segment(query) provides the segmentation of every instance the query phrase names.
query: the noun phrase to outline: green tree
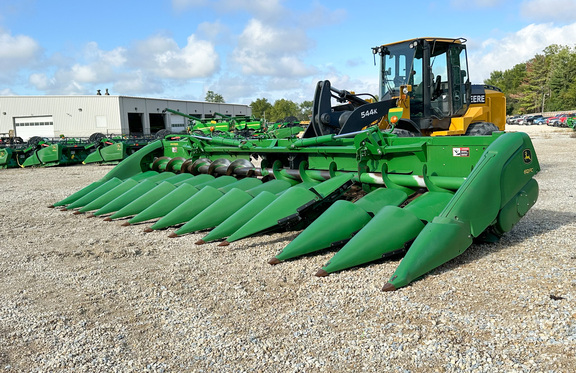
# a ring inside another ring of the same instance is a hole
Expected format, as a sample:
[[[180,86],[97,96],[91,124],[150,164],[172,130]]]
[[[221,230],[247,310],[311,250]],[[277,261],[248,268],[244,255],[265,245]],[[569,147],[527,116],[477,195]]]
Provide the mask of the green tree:
[[[275,122],[291,116],[298,118],[298,116],[300,113],[300,108],[298,104],[292,101],[284,99],[276,100],[270,111],[270,115],[265,118],[271,122]]]
[[[507,114],[515,114],[545,111],[571,110],[576,108],[576,48],[554,44],[543,49],[543,54],[538,54],[525,63],[515,65],[512,69],[504,71],[493,71],[485,83],[497,86],[503,90],[507,99]]]
[[[206,92],[205,100],[206,102],[221,103],[225,103],[223,96],[210,90]]]
[[[272,108],[272,104],[270,104],[266,98],[259,98],[251,102],[250,106],[252,109],[252,115],[257,118],[264,118],[266,117],[266,113],[270,111]]]
[[[521,93],[520,102],[521,107],[528,113],[532,113],[544,110],[543,106],[544,96],[547,90],[548,84],[548,74],[549,76],[548,66],[545,55],[537,55],[526,63],[526,74],[524,79],[519,88]]]
[[[551,110],[561,110],[570,109],[576,107],[576,98],[574,92],[573,86],[576,82],[576,54],[572,48],[568,47],[556,47],[557,53],[550,56],[550,77],[549,82],[550,96],[548,108]]]
[[[484,80],[484,83],[498,87],[502,89],[505,83],[504,74],[502,71],[492,71],[490,74],[490,78]]]
[[[526,73],[526,63],[516,64],[512,69],[501,71],[493,71],[490,75],[489,79],[485,80],[485,84],[493,85],[501,89],[506,96],[507,104],[507,114],[517,114],[521,113],[520,99],[522,96],[520,90],[520,85],[524,80]]]
[[[311,101],[303,101],[300,105],[300,114],[301,115],[297,116],[299,120],[303,121],[310,120],[310,118],[312,114],[313,102]]]

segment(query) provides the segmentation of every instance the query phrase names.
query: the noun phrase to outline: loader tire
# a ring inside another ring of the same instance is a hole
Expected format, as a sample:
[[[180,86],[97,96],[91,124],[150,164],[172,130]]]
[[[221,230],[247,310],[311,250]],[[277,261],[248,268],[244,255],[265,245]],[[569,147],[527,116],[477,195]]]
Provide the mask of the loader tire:
[[[159,130],[155,135],[155,138],[158,139],[162,139],[166,136],[171,134],[172,132],[168,129],[161,129],[163,130]]]
[[[392,132],[390,133],[395,134],[399,137],[416,137],[418,134],[414,132],[410,131],[406,129],[398,128],[394,128]]]
[[[465,136],[483,136],[490,135],[494,132],[499,131],[498,127],[492,123],[486,122],[474,122],[476,123],[471,123],[466,131]]]
[[[33,136],[28,139],[27,144],[29,146],[37,146],[40,141],[44,141],[44,138],[39,136]]]
[[[294,116],[287,116],[289,117],[285,117],[282,121],[284,123],[290,124],[298,122],[298,119]]]
[[[89,137],[88,141],[91,143],[96,143],[100,142],[103,138],[107,138],[105,137],[107,136],[102,133],[94,133]]]

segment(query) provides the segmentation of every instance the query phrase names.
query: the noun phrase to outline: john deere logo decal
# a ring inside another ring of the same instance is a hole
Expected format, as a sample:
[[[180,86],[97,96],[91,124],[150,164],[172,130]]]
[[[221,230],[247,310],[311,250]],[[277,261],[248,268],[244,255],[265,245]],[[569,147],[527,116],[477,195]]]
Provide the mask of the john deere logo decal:
[[[523,159],[524,163],[528,164],[531,163],[532,159],[531,149],[525,149],[523,152]]]

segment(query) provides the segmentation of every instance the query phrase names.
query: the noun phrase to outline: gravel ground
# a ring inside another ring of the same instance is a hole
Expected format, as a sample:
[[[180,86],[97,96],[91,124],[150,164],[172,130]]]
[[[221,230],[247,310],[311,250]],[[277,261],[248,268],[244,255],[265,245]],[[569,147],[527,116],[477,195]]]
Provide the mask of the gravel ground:
[[[510,127],[510,131],[530,132],[543,170],[536,176],[540,184],[540,199],[523,220],[496,244],[475,244],[464,254],[407,287],[388,294],[379,291],[400,261],[386,261],[317,279],[313,274],[333,253],[310,256],[271,267],[266,262],[294,236],[293,232],[244,240],[228,247],[193,245],[202,235],[189,235],[169,240],[167,230],[144,234],[142,225],[121,227],[119,222],[107,222],[46,207],[108,173],[110,166],[83,166],[37,169],[10,169],[0,171],[0,214],[3,226],[0,236],[0,370],[13,371],[228,372],[337,372],[351,371],[459,372],[573,372],[576,359],[576,176],[573,165],[576,139],[572,131],[544,126]]]

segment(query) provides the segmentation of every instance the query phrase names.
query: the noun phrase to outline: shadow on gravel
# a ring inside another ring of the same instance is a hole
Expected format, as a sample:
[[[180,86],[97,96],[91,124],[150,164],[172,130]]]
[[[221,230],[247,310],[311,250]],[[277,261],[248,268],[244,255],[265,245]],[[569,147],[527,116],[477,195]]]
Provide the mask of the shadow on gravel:
[[[576,213],[533,208],[530,212],[528,216],[518,222],[511,231],[504,234],[498,242],[490,243],[475,242],[462,254],[432,271],[431,273],[438,274],[443,273],[461,265],[470,263],[488,255],[508,248],[513,245],[519,244],[560,228],[569,224],[573,224],[576,220]]]
[[[527,216],[519,222],[514,227],[511,232],[506,233],[503,237],[504,240],[506,237],[508,242],[515,243],[522,242],[527,239],[555,230],[569,224],[573,224],[576,220],[576,212],[564,212],[546,209],[532,208]]]
[[[258,247],[265,245],[273,244],[277,243],[284,242],[288,245],[288,243],[295,239],[302,231],[280,231],[267,234],[260,234],[249,237],[255,240],[255,242],[247,244],[241,246],[237,244],[239,250],[251,248]],[[269,235],[280,233],[282,235],[277,238],[273,239],[269,239]],[[236,242],[241,244],[243,240],[248,239],[246,238],[243,239]],[[234,246],[234,243],[229,244]]]
[[[576,213],[555,211],[551,210],[532,208],[527,216],[522,219],[515,225],[511,231],[506,233],[499,241],[494,243],[474,242],[464,253],[448,262],[433,270],[429,274],[440,274],[451,270],[459,266],[473,262],[483,257],[547,233],[576,221]],[[265,234],[258,235],[253,237],[254,239],[258,238],[260,240],[248,244],[242,245],[242,240],[237,242],[240,244],[230,243],[234,250],[244,250],[258,246],[269,245],[281,242],[290,243],[301,231],[288,232],[277,238],[271,239]],[[367,267],[381,263],[400,260],[404,254],[399,254],[394,256],[348,269],[353,270],[360,268]],[[322,255],[332,251],[337,252],[340,248],[329,248],[324,250],[308,254],[303,256],[311,256]],[[290,260],[297,260],[301,257],[297,257]],[[273,256],[276,253],[269,253]]]

